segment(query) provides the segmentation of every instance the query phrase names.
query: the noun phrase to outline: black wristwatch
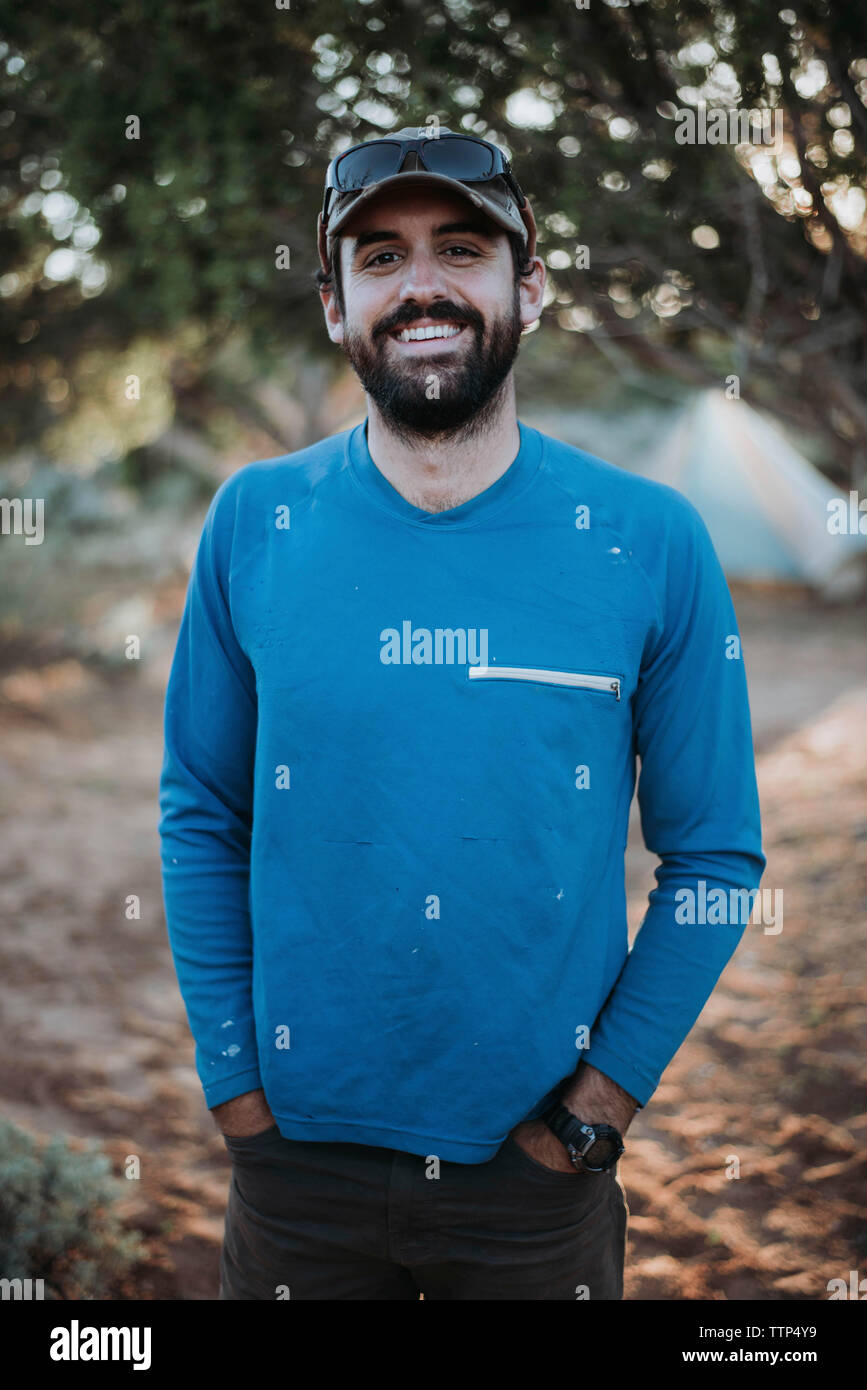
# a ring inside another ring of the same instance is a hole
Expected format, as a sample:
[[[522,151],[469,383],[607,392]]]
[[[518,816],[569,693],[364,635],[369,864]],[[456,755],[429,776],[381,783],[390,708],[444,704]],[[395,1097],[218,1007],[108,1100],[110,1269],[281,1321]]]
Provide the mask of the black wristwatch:
[[[566,1148],[573,1164],[579,1171],[583,1168],[591,1172],[603,1172],[613,1167],[625,1150],[621,1134],[612,1126],[604,1123],[592,1124],[583,1122],[572,1112],[559,1102],[541,1117]]]

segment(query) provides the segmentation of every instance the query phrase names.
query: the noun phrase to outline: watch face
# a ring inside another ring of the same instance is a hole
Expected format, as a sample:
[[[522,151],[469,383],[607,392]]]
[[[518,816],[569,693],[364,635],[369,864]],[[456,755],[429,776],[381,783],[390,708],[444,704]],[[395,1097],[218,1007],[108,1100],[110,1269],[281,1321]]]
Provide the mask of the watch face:
[[[591,1168],[611,1168],[622,1153],[622,1146],[612,1134],[601,1134],[584,1154],[584,1162]]]
[[[616,1141],[609,1137],[602,1136],[598,1138],[583,1155],[585,1162],[592,1167],[602,1167],[619,1151]]]

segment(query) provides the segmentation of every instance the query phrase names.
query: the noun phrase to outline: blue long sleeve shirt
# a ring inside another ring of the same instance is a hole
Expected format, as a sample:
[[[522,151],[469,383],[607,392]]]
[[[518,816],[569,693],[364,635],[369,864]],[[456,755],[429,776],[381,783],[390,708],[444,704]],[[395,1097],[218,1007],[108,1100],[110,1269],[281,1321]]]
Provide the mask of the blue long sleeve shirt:
[[[209,1107],[261,1086],[282,1133],[291,1139],[359,1142],[469,1163],[490,1160],[514,1124],[542,1113],[583,1058],[645,1105],[697,1017],[747,926],[744,913],[702,922],[683,910],[684,893],[721,902],[758,887],[764,867],[746,680],[730,593],[703,521],[683,496],[519,423],[520,451],[499,480],[460,506],[430,514],[406,501],[371,461],[365,423],[302,451],[244,466],[220,486],[211,503],[195,559],[167,690],[160,809],[163,891],[170,945],[196,1048],[197,1069]],[[661,861],[633,950],[629,951],[623,857],[638,761],[638,805],[645,842]]]

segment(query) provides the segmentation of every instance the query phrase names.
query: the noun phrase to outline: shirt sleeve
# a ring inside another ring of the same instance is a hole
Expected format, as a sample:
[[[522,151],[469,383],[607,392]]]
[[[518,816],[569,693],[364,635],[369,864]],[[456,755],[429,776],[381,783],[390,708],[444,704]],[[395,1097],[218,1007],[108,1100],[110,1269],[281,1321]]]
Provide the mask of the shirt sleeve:
[[[748,890],[751,906],[765,867],[746,678],[738,628],[728,585],[704,523],[691,505],[678,495],[665,567],[660,619],[645,651],[634,701],[634,749],[640,760],[638,799],[644,843],[662,860],[655,872],[657,882],[635,942],[591,1032],[587,1062],[612,1078],[643,1107],[657,1086],[663,1072],[693,1026],[745,930],[751,912],[736,890]]]
[[[252,999],[252,939],[249,902],[253,777],[257,716],[256,676],[235,634],[230,610],[228,581],[237,490],[229,478],[215,493],[204,524],[192,570],[166,694],[164,724],[164,753],[159,790],[162,885],[168,934],[179,984],[196,1047],[196,1067],[209,1108],[261,1085]]]

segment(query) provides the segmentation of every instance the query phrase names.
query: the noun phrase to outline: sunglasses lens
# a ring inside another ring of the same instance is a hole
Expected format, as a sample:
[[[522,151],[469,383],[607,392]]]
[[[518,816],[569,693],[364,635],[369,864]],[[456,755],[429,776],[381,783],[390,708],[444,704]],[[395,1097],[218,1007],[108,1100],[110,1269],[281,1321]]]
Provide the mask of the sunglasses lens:
[[[425,144],[423,154],[424,162],[429,171],[466,181],[481,181],[492,178],[496,173],[494,151],[479,143],[458,137],[442,136]]]
[[[344,191],[359,189],[396,173],[400,164],[401,146],[397,142],[373,141],[359,148],[349,151],[338,159],[334,176],[337,189]]]

